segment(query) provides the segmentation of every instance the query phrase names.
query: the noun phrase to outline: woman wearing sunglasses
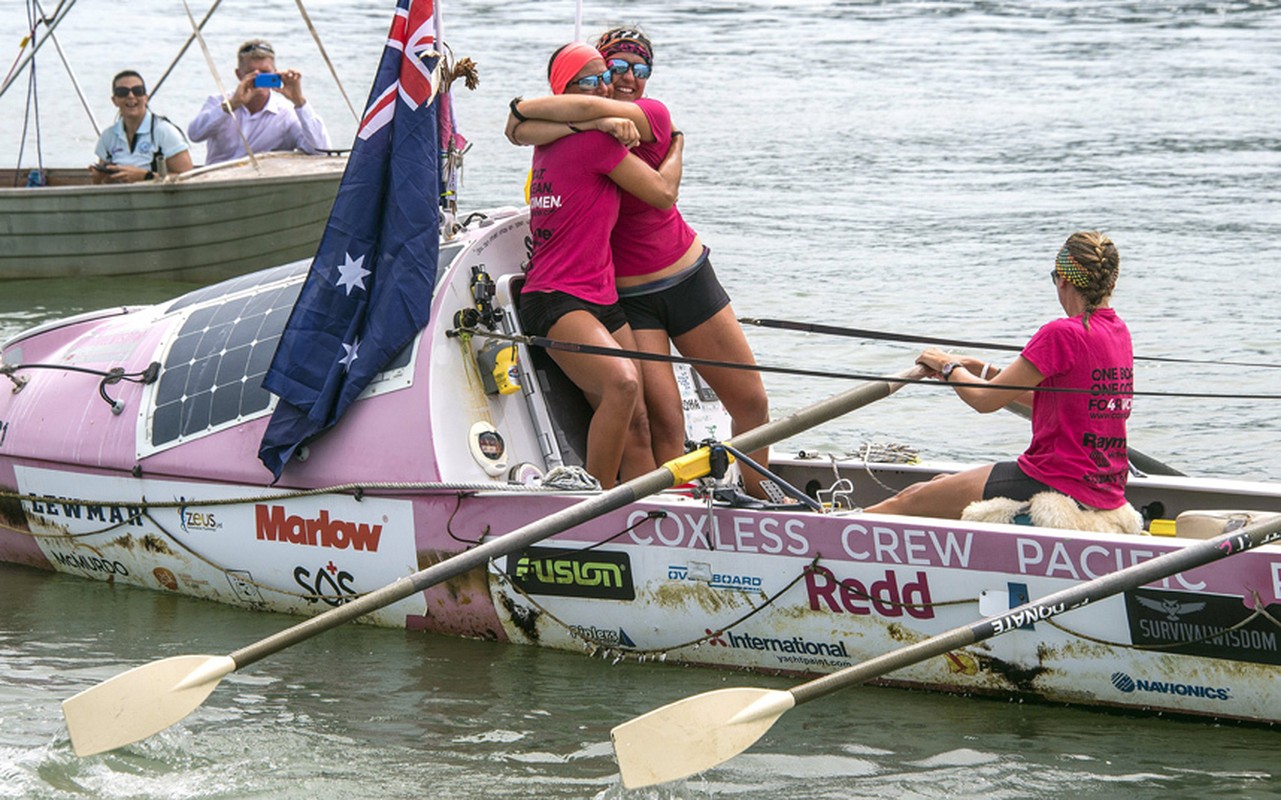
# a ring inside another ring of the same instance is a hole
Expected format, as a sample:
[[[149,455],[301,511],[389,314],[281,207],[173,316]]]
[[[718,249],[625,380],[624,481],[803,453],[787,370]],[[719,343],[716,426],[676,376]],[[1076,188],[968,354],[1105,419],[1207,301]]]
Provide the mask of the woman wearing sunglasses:
[[[161,170],[173,174],[189,171],[193,166],[188,143],[180,129],[167,119],[148,111],[148,92],[142,77],[136,71],[126,70],[115,75],[112,84],[112,102],[120,113],[116,122],[102,133],[95,149],[99,161],[89,167],[92,183],[131,183],[154,179]]]
[[[685,357],[755,364],[752,351],[711,265],[708,249],[676,208],[657,208],[635,197],[624,195],[611,243],[619,300],[642,351],[669,355],[672,342]],[[615,130],[619,119],[634,122],[641,142],[632,151],[650,166],[658,165],[675,142],[683,141],[680,132],[673,130],[669,112],[661,102],[645,96],[647,82],[652,73],[653,47],[649,37],[633,27],[618,27],[603,33],[596,46],[606,59],[612,75],[612,101],[602,97],[540,98],[520,103],[509,118],[508,137],[519,144],[539,144],[571,134],[566,126]],[[684,453],[685,425],[679,389],[670,364],[642,361],[645,398],[654,455],[660,464]],[[699,373],[716,392],[732,419],[733,433],[742,433],[769,420],[768,400],[760,375],[754,371],[698,366]],[[741,473],[746,491],[756,497],[765,497],[760,474],[746,467]],[[768,464],[768,448],[750,454],[758,463]]]
[[[621,189],[655,207],[670,208],[675,202],[681,167],[679,147],[673,148],[656,171],[608,134],[592,130],[535,147],[533,156],[530,189],[531,260],[521,298],[520,317],[524,333],[599,347],[633,349],[637,346],[622,310],[618,307],[609,239],[618,216]],[[654,469],[639,368],[632,360],[552,350],[548,353],[582,391],[594,410],[588,429],[586,469],[604,488]],[[554,52],[547,71],[554,96],[604,95],[612,79],[601,54],[587,44],[575,43]]]
[[[1058,492],[1091,509],[1111,510],[1125,507],[1128,464],[1126,421],[1130,415],[1133,385],[1133,357],[1129,330],[1109,304],[1119,271],[1119,253],[1109,238],[1097,232],[1078,232],[1070,236],[1058,253],[1050,276],[1065,316],[1042,326],[1011,364],[1001,369],[974,358],[956,356],[935,348],[926,349],[916,360],[938,379],[951,385],[961,399],[980,413],[989,413],[1015,402],[1032,406],[1032,438],[1028,449],[1015,461],[986,465],[909,486],[895,496],[866,509],[870,512],[958,518],[971,502],[1001,497],[1024,502],[1043,492]],[[1129,533],[1141,528],[1141,519],[1130,509]],[[992,390],[999,387],[1043,387],[1050,391]]]

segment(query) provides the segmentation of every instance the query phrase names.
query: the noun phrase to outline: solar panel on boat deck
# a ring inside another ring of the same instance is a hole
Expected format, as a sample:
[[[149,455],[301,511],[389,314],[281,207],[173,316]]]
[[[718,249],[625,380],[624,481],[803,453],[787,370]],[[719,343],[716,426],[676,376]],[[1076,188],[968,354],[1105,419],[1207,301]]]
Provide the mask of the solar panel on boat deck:
[[[159,377],[151,426],[151,446],[159,447],[265,411],[270,406],[271,396],[261,385],[302,284],[300,280],[281,286],[270,286],[280,280],[303,275],[309,266],[308,262],[297,263],[244,276],[189,293],[174,301],[167,309],[168,313],[229,296],[223,303],[214,303],[193,309],[169,349]],[[385,373],[408,365],[412,352],[412,341],[384,369]],[[238,294],[255,287],[266,287],[250,294]]]
[[[216,299],[240,293],[252,288],[268,285],[290,277],[304,275],[310,267],[310,260],[304,260],[232,278],[188,293],[174,300],[165,311],[169,313]]]
[[[196,309],[188,317],[164,360],[155,397],[156,407],[152,419],[151,444],[157,447],[267,410],[271,397],[261,384],[302,283],[294,282]],[[289,266],[226,282],[217,294],[205,289],[190,294],[170,305],[170,311],[257,285],[269,284],[298,270]],[[255,281],[236,288],[235,283],[254,277]],[[205,298],[191,299],[203,293]]]

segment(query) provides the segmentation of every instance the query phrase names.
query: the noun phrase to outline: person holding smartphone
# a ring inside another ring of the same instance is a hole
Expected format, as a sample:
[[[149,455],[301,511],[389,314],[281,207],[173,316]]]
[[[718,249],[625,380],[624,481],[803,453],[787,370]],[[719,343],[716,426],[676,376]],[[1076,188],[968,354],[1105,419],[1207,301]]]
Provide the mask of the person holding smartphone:
[[[95,148],[99,161],[89,166],[91,181],[96,184],[109,183],[132,183],[150,180],[162,173],[177,174],[193,168],[189,145],[179,128],[167,119],[151,112],[148,107],[148,91],[140,74],[131,69],[117,73],[112,82],[112,102],[119,114],[115,124],[103,131]]]
[[[295,69],[276,71],[274,48],[268,41],[253,39],[244,43],[238,50],[237,84],[230,97],[210,96],[188,128],[188,134],[193,142],[206,142],[206,164],[213,164],[246,156],[245,143],[254,152],[300,150],[311,155],[330,148],[329,137],[324,123],[307,102],[302,89],[302,74]]]

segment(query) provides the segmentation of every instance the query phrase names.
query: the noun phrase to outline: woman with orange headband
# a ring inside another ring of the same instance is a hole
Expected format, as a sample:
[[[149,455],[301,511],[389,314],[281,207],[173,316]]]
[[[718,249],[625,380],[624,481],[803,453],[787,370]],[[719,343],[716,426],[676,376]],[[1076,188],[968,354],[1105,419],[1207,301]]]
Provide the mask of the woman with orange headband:
[[[596,130],[583,130],[580,134],[537,146],[533,154],[530,189],[532,255],[521,297],[520,318],[524,333],[599,347],[634,350],[638,347],[617,300],[609,239],[618,216],[620,189],[658,208],[671,208],[675,201],[681,172],[680,146],[673,148],[656,170],[633,155],[614,137]],[[586,468],[605,488],[655,468],[644,405],[641,371],[632,360],[552,350],[549,354],[586,396],[594,411],[588,430]],[[574,43],[556,50],[548,65],[549,82],[554,95],[604,95],[613,77],[600,53],[586,44]]]
[[[999,497],[1025,501],[1043,491],[1062,493],[1091,509],[1110,510],[1124,507],[1128,468],[1126,421],[1130,415],[1133,385],[1133,360],[1130,332],[1109,303],[1119,272],[1119,255],[1110,239],[1097,232],[1074,232],[1059,252],[1050,275],[1066,317],[1050,321],[1033,336],[1013,363],[1002,370],[975,358],[955,356],[933,347],[924,351],[916,361],[955,389],[962,400],[981,413],[990,413],[1014,402],[1032,405],[1032,441],[1017,461],[986,465],[909,486],[894,497],[865,509],[870,512],[958,518],[971,502]],[[1000,387],[1043,387],[1051,391],[991,390]]]
[[[710,262],[708,249],[676,208],[657,208],[640,198],[624,195],[618,220],[611,237],[616,282],[622,305],[641,350],[667,355],[673,342],[681,354],[695,358],[754,364],[753,354]],[[657,167],[682,134],[673,129],[668,109],[660,102],[643,95],[654,64],[651,39],[632,26],[608,30],[598,39],[597,48],[607,60],[612,76],[613,100],[601,97],[541,98],[514,103],[508,122],[508,138],[519,144],[539,144],[570,135],[566,125],[606,130],[624,140],[634,124],[640,143],[632,151],[649,165]],[[645,400],[655,458],[662,463],[684,453],[685,429],[680,393],[671,367],[667,363],[642,361]],[[732,419],[734,433],[742,433],[769,420],[768,400],[759,374],[753,371],[698,366],[699,373],[716,392]],[[749,468],[741,471],[746,491],[757,497],[764,497],[760,475]],[[760,464],[768,463],[767,447],[750,455]]]

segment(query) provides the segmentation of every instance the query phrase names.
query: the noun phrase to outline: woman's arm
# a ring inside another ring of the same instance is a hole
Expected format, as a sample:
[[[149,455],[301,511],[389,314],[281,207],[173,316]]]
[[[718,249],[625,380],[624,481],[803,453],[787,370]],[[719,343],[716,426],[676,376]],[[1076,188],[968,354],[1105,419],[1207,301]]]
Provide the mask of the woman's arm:
[[[665,210],[676,204],[683,167],[682,162],[683,143],[684,137],[675,133],[669,150],[657,171],[651,168],[640,158],[630,153],[608,175],[620,188],[654,207]]]
[[[635,125],[631,120],[619,117],[606,117],[577,122],[564,123],[533,119],[520,121],[509,114],[507,137],[515,145],[546,145],[572,134],[589,130],[595,130],[608,134],[629,149],[640,143],[639,134]]]
[[[981,413],[990,413],[1016,402],[1029,406],[1031,391],[1021,390],[996,391],[991,387],[1012,386],[1039,386],[1045,378],[1035,366],[1021,356],[1007,367],[999,370],[996,375],[985,380],[981,375],[985,363],[977,359],[955,356],[935,348],[927,348],[916,361],[941,376],[941,372],[948,363],[957,363],[961,366],[951,371],[947,381],[965,403]]]
[[[610,99],[591,95],[554,95],[529,99],[517,99],[512,102],[507,129],[511,131],[524,120],[540,120],[564,123],[574,123],[608,117],[619,117],[633,121],[643,142],[654,142],[655,138],[646,115],[640,106],[635,103]]]
[[[1004,370],[1001,366],[972,357],[962,357],[960,360],[964,367],[970,372],[989,382]],[[1030,410],[1032,405],[1033,391],[1028,391],[1016,397],[1006,405],[1020,405]]]
[[[168,174],[179,174],[193,169],[193,162],[189,150],[184,150],[164,160]]]

